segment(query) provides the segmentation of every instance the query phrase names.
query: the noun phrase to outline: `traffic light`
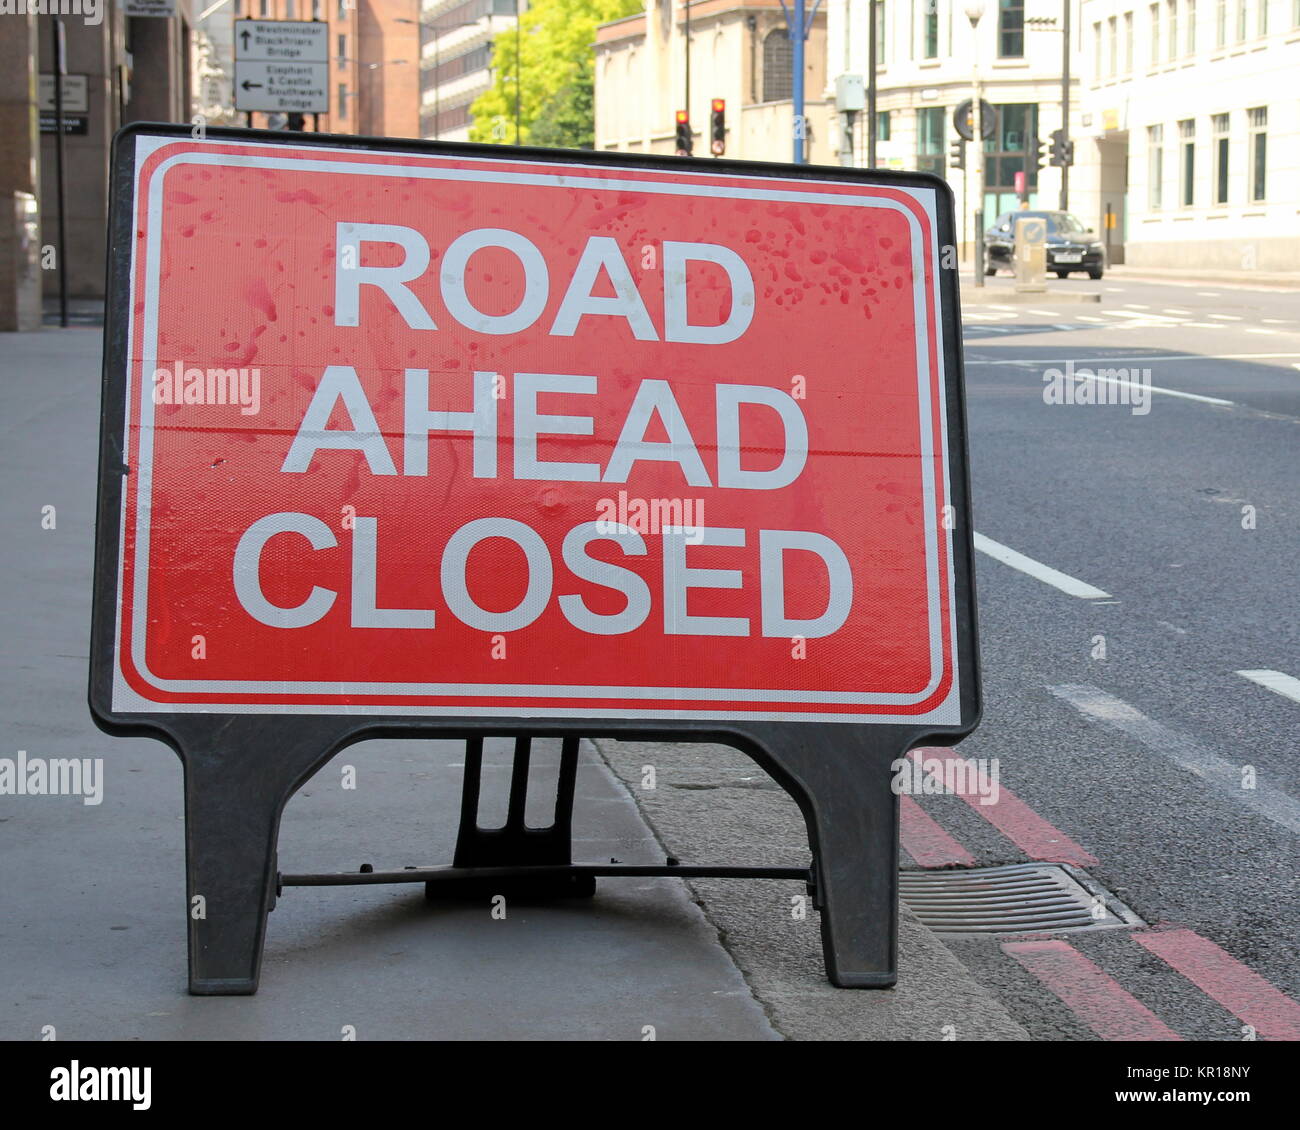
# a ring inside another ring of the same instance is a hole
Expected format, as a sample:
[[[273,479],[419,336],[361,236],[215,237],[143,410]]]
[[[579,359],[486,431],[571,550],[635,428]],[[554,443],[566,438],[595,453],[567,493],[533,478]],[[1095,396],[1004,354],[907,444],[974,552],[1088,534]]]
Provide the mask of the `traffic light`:
[[[952,142],[950,146],[950,163],[953,168],[964,170],[966,167],[966,141],[961,138]]]
[[[711,152],[716,156],[722,155],[725,150],[726,133],[725,114],[725,99],[715,98],[711,104],[710,130],[711,136]]]
[[[1068,140],[1063,129],[1059,129],[1051,133],[1052,138],[1050,164],[1054,166],[1064,167],[1073,165],[1074,143]]]
[[[1029,149],[1029,158],[1028,169],[1036,173],[1044,165],[1046,145],[1039,137],[1035,136]]]
[[[690,156],[693,148],[693,139],[688,110],[677,110],[676,115],[676,153],[680,156]]]

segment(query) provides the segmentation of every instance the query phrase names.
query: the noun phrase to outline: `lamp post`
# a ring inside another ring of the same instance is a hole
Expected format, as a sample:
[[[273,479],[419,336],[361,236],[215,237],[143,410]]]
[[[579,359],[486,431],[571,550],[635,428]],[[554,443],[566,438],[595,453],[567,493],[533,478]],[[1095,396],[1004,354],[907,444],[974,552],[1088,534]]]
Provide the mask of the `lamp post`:
[[[1069,146],[1070,90],[1071,13],[1070,0],[1062,0],[1063,16],[1061,28],[1056,26],[1056,17],[1034,17],[1026,20],[1026,25],[1034,30],[1063,32],[1062,53],[1061,107],[1062,122],[1059,134],[1059,142],[1062,152],[1062,158],[1060,162],[1061,176],[1059,207],[1061,211],[1069,211],[1069,159],[1064,155]]]
[[[972,136],[971,157],[966,174],[973,184],[976,203],[973,238],[974,250],[974,286],[984,287],[984,262],[983,234],[984,186],[985,172],[983,146],[983,127],[978,58],[978,26],[985,10],[985,0],[967,0],[964,10],[972,28],[972,73],[973,87],[972,110]]]

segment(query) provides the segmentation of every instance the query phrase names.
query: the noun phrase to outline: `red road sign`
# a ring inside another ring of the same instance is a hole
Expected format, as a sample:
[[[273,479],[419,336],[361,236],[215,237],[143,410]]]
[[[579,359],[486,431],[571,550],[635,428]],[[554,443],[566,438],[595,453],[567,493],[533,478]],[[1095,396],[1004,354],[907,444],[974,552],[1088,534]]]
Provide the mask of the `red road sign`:
[[[929,187],[630,166],[137,135],[124,457],[113,712],[317,713],[499,718],[809,720],[962,725],[958,647],[949,472],[962,458],[948,450],[950,391],[940,299],[939,192]]]

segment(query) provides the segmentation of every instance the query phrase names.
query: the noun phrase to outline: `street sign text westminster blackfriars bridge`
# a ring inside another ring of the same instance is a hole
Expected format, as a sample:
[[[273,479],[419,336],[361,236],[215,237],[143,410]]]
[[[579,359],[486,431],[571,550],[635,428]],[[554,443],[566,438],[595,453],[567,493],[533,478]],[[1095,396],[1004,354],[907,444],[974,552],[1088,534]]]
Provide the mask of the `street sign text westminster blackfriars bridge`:
[[[108,731],[163,737],[184,759],[185,783],[192,992],[254,992],[267,913],[279,888],[295,881],[383,881],[387,876],[278,876],[274,858],[280,811],[291,793],[345,744],[376,735],[466,738],[466,809],[454,867],[419,873],[431,893],[441,881],[537,884],[578,895],[618,869],[570,863],[565,802],[579,735],[726,742],[751,754],[799,801],[808,824],[813,865],[751,872],[807,877],[820,911],[828,976],[843,987],[894,983],[898,808],[888,765],[920,741],[954,742],[976,725],[979,703],[960,351],[950,195],[941,180],[923,175],[214,130],[198,140],[169,127],[131,126],[115,146],[91,708]],[[475,827],[480,741],[490,735],[565,738],[555,836]]]

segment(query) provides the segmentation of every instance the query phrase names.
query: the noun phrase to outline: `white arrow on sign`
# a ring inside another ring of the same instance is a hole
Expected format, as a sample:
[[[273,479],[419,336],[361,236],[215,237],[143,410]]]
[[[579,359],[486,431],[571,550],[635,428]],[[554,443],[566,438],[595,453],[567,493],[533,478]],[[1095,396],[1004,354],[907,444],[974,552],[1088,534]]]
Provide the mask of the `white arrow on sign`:
[[[241,61],[235,63],[235,104],[238,111],[254,111],[320,113],[329,113],[328,78],[328,63]]]

